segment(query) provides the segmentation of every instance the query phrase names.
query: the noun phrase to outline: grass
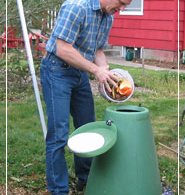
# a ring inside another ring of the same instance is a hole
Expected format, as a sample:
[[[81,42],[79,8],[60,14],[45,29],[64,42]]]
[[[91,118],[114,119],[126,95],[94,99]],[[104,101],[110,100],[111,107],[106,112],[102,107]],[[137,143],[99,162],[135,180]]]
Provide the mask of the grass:
[[[45,179],[45,148],[43,136],[36,104],[31,87],[31,82],[26,91],[20,92],[21,98],[16,98],[16,101],[12,101],[8,103],[8,183],[13,187],[23,187],[28,189],[33,192],[37,192],[46,188]],[[133,77],[136,85],[141,90],[136,90],[133,96],[129,101],[124,103],[124,105],[128,104],[135,105],[141,105],[149,109],[156,145],[158,149],[158,142],[162,142],[164,144],[169,145],[177,141],[178,104],[177,97],[177,73],[173,73],[166,71],[160,71],[144,70],[144,75],[142,69],[138,68],[123,67],[115,65],[111,65],[111,68],[123,68],[129,71]],[[165,179],[165,183],[173,188],[174,194],[177,194],[177,179],[178,181],[177,172],[178,172],[177,161],[167,156],[158,156],[161,178]],[[95,97],[95,101],[97,120],[102,120],[104,115],[104,111],[107,106],[114,105],[114,103],[108,102],[98,95]],[[5,145],[4,141],[5,134],[4,127],[5,129],[4,117],[2,117],[4,112],[4,104],[3,101],[0,105],[0,120],[2,121],[0,129],[0,140],[1,138],[0,147],[4,149]],[[1,184],[5,184],[5,170],[4,166],[5,158],[0,154],[0,167],[2,170],[2,177],[0,174],[0,180]],[[68,163],[68,167],[70,171],[71,175],[73,175],[73,155],[66,150],[66,156]],[[182,75],[180,90],[183,90],[185,76]],[[183,137],[185,130],[183,125],[180,130],[182,130],[181,137]],[[12,100],[15,93],[10,96],[11,101]],[[180,104],[182,105],[185,103],[181,99]],[[0,150],[4,155],[4,150]],[[15,96],[19,97],[18,92]],[[70,128],[73,129],[72,123]],[[182,173],[185,172],[183,168]]]
[[[27,101],[23,103],[10,103],[8,107],[8,113],[10,113],[8,116],[8,159],[8,178],[13,181],[16,177],[23,187],[35,189],[38,185],[40,189],[45,186],[43,181],[45,177],[44,174],[45,166],[45,162],[44,141],[42,132],[39,120],[39,116],[37,111],[36,104],[33,97]]]
[[[179,105],[180,122],[182,121],[182,124],[179,129],[180,135],[180,140],[179,145],[180,143],[180,149],[183,142],[184,144],[185,138],[185,117],[183,118],[183,122],[182,119],[182,114],[185,109],[185,101],[184,97],[185,91],[184,85],[185,86],[183,82],[181,82],[180,85],[180,91],[182,95],[180,96]],[[183,194],[185,193],[185,186],[184,188],[185,184],[185,158],[182,162],[182,159],[180,159],[180,164],[179,177],[180,185],[179,183],[180,187],[180,193]],[[185,144],[183,148],[180,152],[181,154],[185,155]],[[183,75],[180,74],[180,78],[184,78]]]
[[[5,161],[6,153],[6,127],[5,112],[6,112],[5,107],[5,103],[1,102],[0,103],[0,184],[6,183],[5,182],[5,171],[6,167],[5,163],[6,159]]]

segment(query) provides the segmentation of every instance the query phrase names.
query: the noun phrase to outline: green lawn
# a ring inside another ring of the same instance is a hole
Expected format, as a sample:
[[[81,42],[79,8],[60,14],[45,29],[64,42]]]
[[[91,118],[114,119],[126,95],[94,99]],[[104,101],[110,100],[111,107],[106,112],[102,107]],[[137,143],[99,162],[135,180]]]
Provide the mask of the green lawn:
[[[37,192],[44,189],[46,185],[45,182],[45,149],[43,135],[39,119],[39,117],[33,92],[31,89],[31,82],[27,86],[27,90],[19,88],[19,94],[15,90],[13,94],[10,93],[9,99],[14,101],[8,102],[8,182],[14,187],[20,186],[29,189],[30,191]],[[137,87],[133,96],[129,101],[122,104],[125,105],[141,105],[149,109],[156,146],[158,149],[158,141],[168,146],[178,141],[177,123],[178,121],[177,81],[177,73],[172,73],[165,71],[159,71],[145,70],[143,75],[143,70],[139,68],[133,68],[111,65],[112,68],[123,68],[129,71],[133,77]],[[173,188],[176,195],[177,193],[177,171],[178,173],[177,161],[167,156],[159,156],[159,165],[161,177],[165,180],[165,183]],[[115,105],[107,101],[98,95],[95,97],[95,101],[97,120],[102,120],[106,106]],[[4,105],[3,101],[0,105],[0,113],[1,111],[0,120],[4,123],[0,126],[1,132],[0,140],[2,139],[0,143],[1,150],[4,154],[4,147],[5,145],[3,137],[5,137],[4,124],[5,117],[2,117],[4,112]],[[66,153],[70,174],[73,175],[73,155],[66,150]],[[0,166],[3,174],[0,178],[1,183],[6,183],[4,178],[5,172],[4,165],[5,159],[0,155]],[[185,83],[185,75],[182,75],[181,84],[181,91]],[[184,105],[184,100],[180,100],[180,106]],[[73,126],[71,123],[71,131],[73,131]],[[185,132],[184,127],[182,127],[182,132]],[[184,133],[180,134],[182,138]]]
[[[6,172],[5,174],[6,166],[5,162],[6,160],[6,118],[5,120],[6,116],[5,114],[6,112],[6,107],[4,102],[0,102],[0,184],[4,184],[6,181],[5,176]]]

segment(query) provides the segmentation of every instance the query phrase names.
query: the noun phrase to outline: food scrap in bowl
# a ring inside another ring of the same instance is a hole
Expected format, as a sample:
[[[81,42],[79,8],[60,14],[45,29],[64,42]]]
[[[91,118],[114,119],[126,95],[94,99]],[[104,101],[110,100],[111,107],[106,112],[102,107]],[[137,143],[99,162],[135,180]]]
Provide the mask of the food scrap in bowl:
[[[119,100],[118,101],[127,99],[131,94],[133,89],[132,90],[132,86],[131,84],[128,80],[124,79],[121,78],[117,83],[117,87],[113,86],[110,86],[111,90],[111,92],[109,92],[109,91],[105,89],[106,92],[109,97],[115,100]]]

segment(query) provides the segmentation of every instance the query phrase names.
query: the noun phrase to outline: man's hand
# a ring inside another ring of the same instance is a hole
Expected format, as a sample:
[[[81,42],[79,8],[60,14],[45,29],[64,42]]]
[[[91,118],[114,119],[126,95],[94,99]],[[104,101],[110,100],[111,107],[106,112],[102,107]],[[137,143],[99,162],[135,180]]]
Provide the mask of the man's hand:
[[[117,87],[118,77],[116,76],[106,68],[104,67],[98,67],[98,68],[94,75],[95,75],[96,78],[100,84],[101,85],[105,84],[104,85],[105,87],[110,93],[111,91],[110,85]]]

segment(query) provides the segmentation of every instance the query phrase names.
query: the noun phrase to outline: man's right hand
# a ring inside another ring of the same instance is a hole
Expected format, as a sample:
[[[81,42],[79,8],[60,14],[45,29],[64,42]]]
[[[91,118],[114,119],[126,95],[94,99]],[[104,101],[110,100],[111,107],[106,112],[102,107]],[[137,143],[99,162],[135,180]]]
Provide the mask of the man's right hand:
[[[111,71],[104,67],[98,67],[96,72],[94,73],[95,77],[99,83],[100,85],[104,85],[106,89],[110,92],[111,92],[110,84],[111,85],[117,87],[118,77],[114,75]]]

